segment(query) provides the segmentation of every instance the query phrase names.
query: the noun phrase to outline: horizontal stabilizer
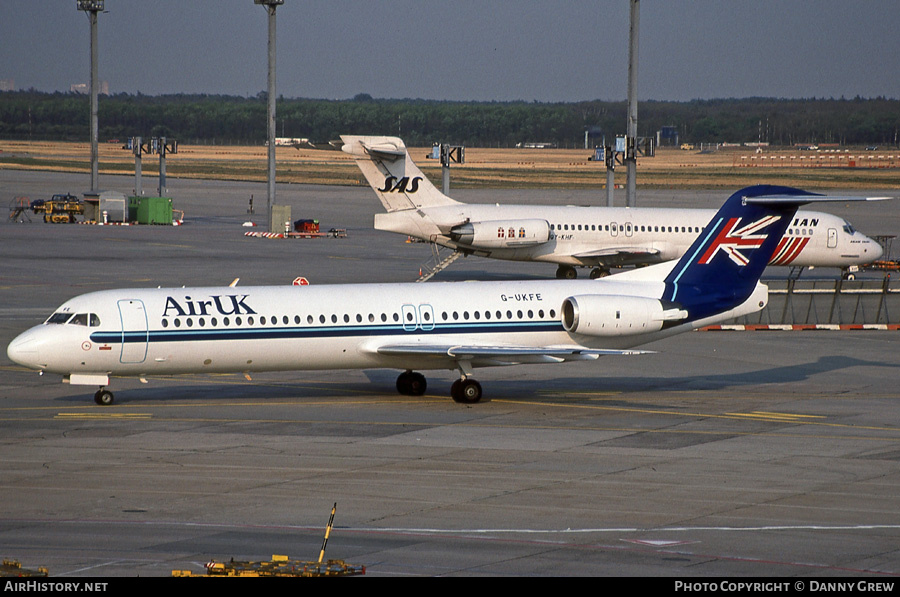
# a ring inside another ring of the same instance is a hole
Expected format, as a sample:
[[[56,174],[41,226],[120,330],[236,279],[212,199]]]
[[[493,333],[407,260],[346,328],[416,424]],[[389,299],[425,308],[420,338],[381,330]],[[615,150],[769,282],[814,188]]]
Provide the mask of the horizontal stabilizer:
[[[835,203],[846,202],[879,201],[894,199],[897,197],[883,196],[875,197],[853,196],[823,195],[811,194],[783,195],[776,194],[770,195],[763,195],[751,197],[744,197],[744,202],[748,204],[767,205],[802,205],[812,203]]]
[[[358,137],[346,136],[342,137],[346,142],[342,149],[347,153],[359,157],[370,156],[374,158],[390,161],[395,161],[406,156],[406,148],[401,140],[394,138],[369,138],[365,139]],[[372,142],[368,139],[376,139]]]

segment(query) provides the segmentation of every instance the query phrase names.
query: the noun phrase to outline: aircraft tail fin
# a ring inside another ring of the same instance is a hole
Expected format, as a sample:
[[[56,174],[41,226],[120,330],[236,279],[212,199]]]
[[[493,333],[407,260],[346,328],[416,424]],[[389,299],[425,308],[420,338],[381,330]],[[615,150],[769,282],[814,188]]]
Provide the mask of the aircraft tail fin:
[[[411,159],[404,143],[400,138],[380,136],[358,136],[342,135],[343,151],[353,156],[358,166],[375,192],[387,212],[391,212],[428,207],[454,204],[459,203],[445,195],[431,183]]]
[[[799,205],[815,201],[822,196],[795,188],[769,185],[759,185],[738,190],[727,200],[665,279],[665,291],[662,298],[677,304],[689,312],[689,320],[697,320],[735,308],[750,297]]]

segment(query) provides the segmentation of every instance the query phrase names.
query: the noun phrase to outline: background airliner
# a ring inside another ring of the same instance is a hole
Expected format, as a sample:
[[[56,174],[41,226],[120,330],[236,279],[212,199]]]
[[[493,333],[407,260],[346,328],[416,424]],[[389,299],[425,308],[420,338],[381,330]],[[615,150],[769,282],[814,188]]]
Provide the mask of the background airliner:
[[[343,136],[343,151],[352,155],[387,212],[375,216],[375,229],[394,232],[453,249],[461,253],[504,260],[558,263],[557,278],[577,278],[577,266],[592,267],[591,278],[606,276],[612,267],[644,265],[676,259],[684,253],[714,215],[716,210],[672,208],[639,208],[466,204],[447,197],[430,182],[411,159],[402,140],[395,137]],[[858,232],[844,219],[822,212],[799,211],[789,224],[772,257],[770,265],[801,267],[836,267],[845,270],[851,266],[871,263],[882,255],[883,249],[877,242]]]
[[[100,386],[94,401],[110,405],[114,396],[107,388],[111,377],[204,373],[318,369],[393,368],[403,370],[396,382],[402,394],[420,395],[426,390],[426,378],[415,369],[458,369],[461,378],[451,385],[451,396],[458,402],[476,403],[482,396],[481,386],[472,376],[475,367],[591,360],[607,354],[635,354],[632,347],[760,310],[767,302],[767,288],[758,280],[795,215],[797,204],[828,199],[788,187],[749,187],[731,196],[680,260],[629,271],[598,280],[564,280],[255,287],[232,287],[106,290],[76,297],[63,304],[45,322],[22,333],[7,348],[9,359],[28,368],[61,375],[71,384]]]

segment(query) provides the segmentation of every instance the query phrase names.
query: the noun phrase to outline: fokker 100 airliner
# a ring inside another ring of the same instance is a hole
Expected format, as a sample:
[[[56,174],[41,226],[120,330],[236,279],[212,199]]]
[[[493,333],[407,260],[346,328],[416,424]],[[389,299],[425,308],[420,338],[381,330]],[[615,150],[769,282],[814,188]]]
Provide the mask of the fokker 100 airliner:
[[[28,368],[61,375],[71,384],[100,386],[94,400],[101,405],[114,402],[108,386],[112,376],[143,377],[172,374],[375,368],[401,369],[396,388],[407,396],[425,393],[426,378],[416,370],[450,369],[461,373],[449,392],[456,402],[473,403],[482,399],[482,387],[472,376],[475,367],[593,360],[603,355],[638,354],[632,347],[761,310],[767,302],[767,287],[758,281],[800,204],[834,199],[787,187],[758,186],[733,193],[681,259],[594,280],[550,280],[301,286],[230,287],[106,290],[81,295],[64,303],[43,323],[23,332],[7,346],[9,359]]]
[[[715,210],[674,208],[636,208],[470,204],[455,201],[438,190],[412,161],[402,140],[394,137],[342,136],[343,150],[352,155],[387,212],[375,215],[375,228],[404,235],[453,249],[456,253],[505,260],[557,263],[556,277],[570,279],[578,277],[576,267],[592,267],[591,278],[608,275],[612,267],[644,265],[677,259],[687,250],[715,214]],[[837,267],[846,272],[850,267],[873,262],[881,256],[883,249],[877,242],[858,232],[846,220],[827,213],[799,211],[786,228],[769,265],[799,267]]]

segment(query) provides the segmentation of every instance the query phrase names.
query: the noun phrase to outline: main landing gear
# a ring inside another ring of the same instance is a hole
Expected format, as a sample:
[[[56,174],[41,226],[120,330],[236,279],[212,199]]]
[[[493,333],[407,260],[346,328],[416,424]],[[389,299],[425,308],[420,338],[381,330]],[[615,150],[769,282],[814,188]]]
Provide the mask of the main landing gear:
[[[556,272],[556,279],[574,280],[578,276],[577,271],[574,267],[566,265],[560,265]],[[590,279],[598,279],[610,275],[610,271],[609,268],[597,267],[591,270],[590,275]]]
[[[452,384],[450,393],[453,400],[458,403],[471,404],[479,402],[482,396],[482,389],[480,383],[467,376],[456,381]],[[420,396],[425,393],[427,386],[426,378],[420,373],[408,370],[399,375],[396,383],[397,389],[400,394],[412,396]]]
[[[99,405],[106,406],[113,404],[114,400],[114,394],[110,391],[104,388],[101,388],[95,393],[94,398],[95,402]]]

